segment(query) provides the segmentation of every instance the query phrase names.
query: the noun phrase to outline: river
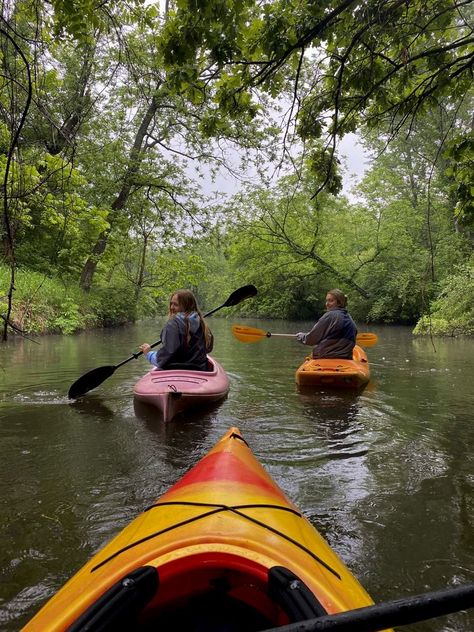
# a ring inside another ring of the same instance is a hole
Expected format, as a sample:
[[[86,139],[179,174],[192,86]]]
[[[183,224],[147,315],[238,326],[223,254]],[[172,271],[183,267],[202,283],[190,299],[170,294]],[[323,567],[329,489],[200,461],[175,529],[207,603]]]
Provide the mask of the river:
[[[137,349],[139,343],[159,339],[159,329],[153,321],[117,330],[92,331],[73,336],[49,336],[35,340],[12,339],[0,346],[0,478],[1,536],[0,630],[16,632],[91,555],[172,484],[215,444],[230,426],[238,426],[258,459],[342,558],[377,603],[474,581],[474,432],[473,415],[474,339],[418,339],[406,327],[367,327],[379,336],[378,343],[367,351],[373,377],[362,394],[298,393],[293,376],[307,349],[290,339],[275,337],[244,345],[231,336],[231,325],[235,322],[283,333],[308,330],[312,323],[214,318],[208,319],[216,338],[214,354],[229,374],[232,387],[226,400],[213,409],[180,417],[165,426],[151,411],[133,404],[132,385],[149,368],[143,357],[125,364],[99,387],[77,402],[67,400],[69,385],[92,368],[121,362]],[[414,632],[473,632],[474,609],[402,628]]]

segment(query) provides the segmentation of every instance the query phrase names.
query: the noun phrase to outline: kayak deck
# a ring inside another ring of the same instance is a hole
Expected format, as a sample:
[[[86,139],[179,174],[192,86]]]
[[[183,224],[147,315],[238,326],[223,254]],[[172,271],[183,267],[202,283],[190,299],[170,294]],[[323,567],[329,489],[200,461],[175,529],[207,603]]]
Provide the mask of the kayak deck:
[[[353,359],[329,358],[315,359],[311,357],[307,357],[301,366],[297,369],[295,377],[297,385],[305,387],[331,388],[346,389],[350,390],[359,389],[366,385],[370,379],[370,369],[366,353],[360,346],[356,345],[353,351]]]
[[[237,428],[230,428],[226,434],[197,465],[99,552],[45,605],[23,630],[71,631],[131,629],[136,630],[169,629],[250,631],[273,627],[373,604],[372,600],[348,569],[310,523],[287,498],[256,459]]]
[[[161,370],[153,369],[143,376],[134,386],[134,395],[137,400],[154,406],[161,412],[165,422],[169,422],[179,413],[187,409],[198,407],[219,401],[227,396],[230,386],[228,377],[222,367],[215,359],[208,357],[210,371],[200,371],[183,369]]]

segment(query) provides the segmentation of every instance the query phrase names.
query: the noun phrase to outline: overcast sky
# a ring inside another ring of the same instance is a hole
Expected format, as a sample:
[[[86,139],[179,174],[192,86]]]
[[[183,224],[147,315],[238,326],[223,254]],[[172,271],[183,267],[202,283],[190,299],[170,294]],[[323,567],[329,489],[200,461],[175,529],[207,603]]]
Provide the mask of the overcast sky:
[[[346,158],[347,164],[347,170],[344,175],[343,181],[344,185],[344,192],[351,200],[353,197],[350,192],[351,188],[355,186],[362,178],[366,169],[371,165],[368,157],[359,143],[356,135],[352,133],[348,133],[341,141],[339,147],[339,153]]]
[[[353,202],[356,198],[351,193],[351,189],[360,181],[369,165],[369,160],[363,149],[359,143],[356,134],[350,133],[345,136],[339,145],[338,153],[344,173],[343,178],[343,192]],[[222,171],[213,183],[210,175],[203,180],[202,185],[203,192],[207,195],[218,194],[225,194],[232,195],[238,192],[243,185],[238,179],[233,178],[226,172]],[[252,178],[252,173],[242,173],[242,178],[249,182]],[[238,163],[238,156],[235,161]]]

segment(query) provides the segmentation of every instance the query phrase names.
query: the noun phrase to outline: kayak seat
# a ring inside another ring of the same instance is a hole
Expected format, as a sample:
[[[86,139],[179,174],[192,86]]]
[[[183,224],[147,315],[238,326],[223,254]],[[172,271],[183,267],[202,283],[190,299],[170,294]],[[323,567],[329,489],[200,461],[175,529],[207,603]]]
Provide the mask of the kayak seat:
[[[149,566],[143,566],[133,571],[118,581],[95,602],[68,628],[68,632],[99,632],[116,632],[135,629],[135,622],[139,613],[152,598],[158,589],[159,580],[156,568]]]
[[[298,578],[293,572],[286,568],[281,566],[276,566],[270,569],[268,578],[269,584],[269,593],[272,599],[279,604],[288,616],[291,622],[297,622],[326,615],[327,613],[325,609],[301,579]]]
[[[236,584],[232,575],[225,572],[214,577],[209,576],[206,590],[204,581],[197,594],[181,601],[178,606],[160,618],[157,627],[139,629],[143,632],[177,629],[189,632],[255,632],[269,629],[285,623],[294,623],[326,615],[326,611],[306,585],[290,570],[281,566],[275,566],[268,571],[266,584],[257,587],[257,581],[246,579]],[[192,585],[197,589],[196,582],[191,581]]]
[[[207,592],[189,598],[184,607],[164,615],[148,627],[144,626],[140,628],[140,632],[169,632],[173,630],[188,632],[256,632],[273,627],[273,622],[255,608],[239,599],[216,588]]]
[[[203,371],[208,372],[213,370],[213,367],[209,362],[206,369],[204,369],[199,365],[187,363],[170,363],[165,366],[163,370],[184,370]]]

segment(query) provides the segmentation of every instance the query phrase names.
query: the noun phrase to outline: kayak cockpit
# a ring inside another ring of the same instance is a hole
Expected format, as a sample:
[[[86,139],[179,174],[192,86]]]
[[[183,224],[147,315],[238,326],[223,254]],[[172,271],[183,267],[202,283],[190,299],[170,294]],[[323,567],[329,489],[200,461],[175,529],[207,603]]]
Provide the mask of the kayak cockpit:
[[[326,615],[326,611],[306,585],[291,571],[279,565],[268,570],[249,560],[235,559],[231,564],[228,555],[199,560],[199,565],[180,559],[179,572],[175,561],[158,570],[153,566],[143,566],[126,575],[104,593],[68,628],[68,632],[134,630],[143,632],[174,629],[192,632],[235,632],[239,631],[252,632]]]

